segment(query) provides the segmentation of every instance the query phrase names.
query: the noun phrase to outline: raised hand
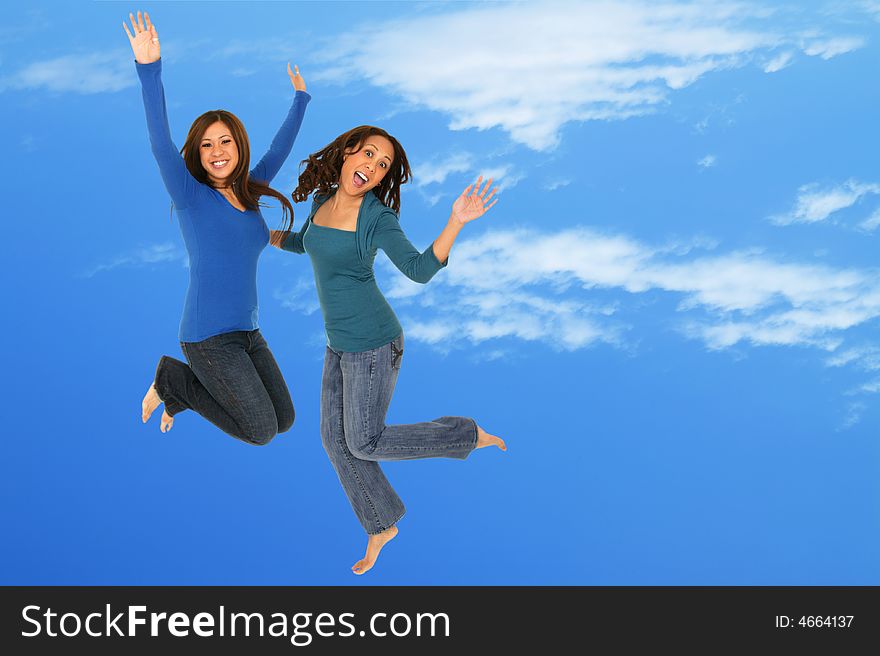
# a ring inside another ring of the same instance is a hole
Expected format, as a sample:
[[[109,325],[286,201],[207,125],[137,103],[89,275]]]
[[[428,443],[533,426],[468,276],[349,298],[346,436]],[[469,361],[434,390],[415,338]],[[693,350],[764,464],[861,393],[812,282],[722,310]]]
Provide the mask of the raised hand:
[[[490,190],[493,179],[489,179],[480,192],[482,177],[481,175],[474,185],[469,185],[456,200],[453,205],[451,218],[461,224],[466,223],[480,217],[497,202],[497,198],[490,203],[488,202],[496,192],[497,188],[493,189],[486,195]]]
[[[129,39],[136,61],[141,64],[146,64],[154,62],[160,59],[160,50],[158,34],[147,13],[138,11],[136,22],[133,14],[129,14],[134,35],[134,37],[123,20],[123,26]]]
[[[306,85],[302,76],[299,71],[298,66],[294,65],[295,72],[291,70],[290,63],[288,63],[287,71],[295,90],[300,91],[306,91]]]

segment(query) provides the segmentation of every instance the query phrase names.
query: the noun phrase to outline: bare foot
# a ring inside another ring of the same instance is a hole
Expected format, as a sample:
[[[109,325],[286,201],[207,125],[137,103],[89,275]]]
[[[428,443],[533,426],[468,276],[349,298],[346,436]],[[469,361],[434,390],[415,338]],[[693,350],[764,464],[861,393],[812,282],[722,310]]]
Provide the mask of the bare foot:
[[[151,384],[142,402],[142,421],[146,423],[158,406],[162,404],[162,402],[155,388],[154,384]]]
[[[163,403],[156,390],[154,384],[151,384],[142,402],[142,420],[145,424],[157,408]],[[166,412],[168,411],[163,411],[160,426],[161,432],[166,433],[173,427],[174,418]]]
[[[173,416],[169,415],[165,410],[163,413],[161,420],[160,429],[163,434],[171,430],[174,421]]]
[[[362,575],[373,567],[378,556],[383,547],[398,534],[398,530],[396,526],[392,527],[378,534],[369,536],[365,557],[357,562],[352,568],[352,572],[358,575]]]
[[[478,426],[477,428],[478,434],[477,443],[475,448],[477,449],[489,446],[496,446],[503,451],[507,450],[505,442],[499,437],[489,434]]]

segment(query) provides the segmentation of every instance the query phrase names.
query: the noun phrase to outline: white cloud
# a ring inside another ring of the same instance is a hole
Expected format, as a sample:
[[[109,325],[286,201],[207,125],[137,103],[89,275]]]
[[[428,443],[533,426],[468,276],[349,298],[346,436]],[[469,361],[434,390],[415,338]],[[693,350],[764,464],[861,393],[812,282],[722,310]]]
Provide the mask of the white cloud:
[[[825,365],[832,367],[840,367],[848,365],[854,365],[866,371],[873,371],[880,370],[880,347],[871,345],[851,348],[837,352],[826,360]]]
[[[536,150],[550,150],[558,143],[562,126],[569,122],[626,118],[655,111],[673,91],[687,86],[708,73],[747,64],[779,49],[803,47],[813,54],[827,58],[861,46],[861,38],[839,36],[785,34],[768,24],[766,10],[740,3],[711,2],[673,3],[595,1],[574,3],[552,2],[481,5],[443,14],[433,13],[380,24],[372,23],[350,33],[337,36],[322,49],[325,65],[315,78],[340,82],[359,78],[399,95],[411,104],[450,115],[452,130],[502,128],[516,141]],[[778,56],[764,67],[777,70],[786,62]]]
[[[851,428],[861,421],[862,416],[868,405],[863,402],[851,402],[848,405],[846,414],[838,430],[845,430]]]
[[[304,278],[300,278],[293,287],[285,289],[276,289],[273,294],[274,298],[279,301],[283,307],[307,315],[314,314],[320,307],[313,281]]]
[[[789,65],[793,61],[794,53],[789,51],[788,52],[784,52],[775,57],[765,64],[764,71],[767,73],[772,73],[781,70]]]
[[[43,89],[55,92],[71,92],[83,94],[91,94],[120,91],[136,84],[136,77],[130,55],[126,57],[120,52],[107,52],[82,55],[68,55],[32,63],[11,76],[0,79],[0,91],[8,89]]]
[[[737,344],[813,346],[830,352],[840,347],[846,330],[880,316],[880,283],[873,272],[806,263],[785,262],[756,250],[714,254],[706,252],[704,240],[653,246],[626,237],[582,227],[554,232],[524,230],[491,231],[456,245],[449,267],[427,286],[415,285],[396,273],[383,286],[407,318],[407,330],[413,338],[447,348],[450,339],[476,343],[503,338],[539,341],[570,351],[603,341],[625,347],[630,327],[620,317],[622,310],[637,311],[636,295],[659,293],[673,302],[673,327],[713,349],[725,349]]]
[[[866,231],[874,231],[880,224],[880,207],[874,211],[872,215],[860,223],[859,226],[862,229]]]
[[[420,163],[413,167],[413,179],[420,194],[427,204],[432,206],[448,195],[452,199],[457,198],[467,185],[475,182],[478,176],[483,176],[483,182],[493,179],[493,187],[499,192],[513,187],[525,177],[522,171],[509,164],[486,164],[479,162],[474,154],[467,152],[459,152]],[[469,174],[460,187],[456,187],[450,192],[429,191],[429,186],[442,184],[453,174]]]
[[[570,185],[573,181],[570,179],[557,179],[548,181],[543,185],[543,188],[548,191],[553,191],[559,188]]]
[[[716,156],[709,154],[704,157],[697,162],[698,166],[704,168],[708,168],[713,167],[716,163]]]
[[[514,166],[508,164],[480,169],[477,174],[483,178],[481,186],[491,179],[493,180],[493,188],[497,189],[497,192],[501,192],[514,186],[525,177],[522,172],[514,168]]]
[[[864,39],[856,37],[839,37],[814,41],[804,46],[804,53],[811,56],[820,56],[822,59],[827,60],[839,55],[847,53],[857,49],[863,47],[865,43]]]
[[[127,254],[120,255],[108,262],[96,266],[81,274],[84,277],[90,278],[98,273],[125,266],[135,267],[169,262],[180,261],[187,263],[186,254],[174,244],[169,242],[139,248]]]
[[[778,225],[788,225],[794,223],[812,223],[823,221],[836,212],[852,206],[864,196],[868,194],[880,194],[880,184],[872,183],[861,183],[854,180],[850,180],[838,186],[827,188],[821,188],[817,182],[800,187],[795,207],[787,214],[770,217],[771,221]]]
[[[421,163],[413,168],[413,180],[418,188],[433,184],[442,184],[450,174],[467,172],[473,169],[474,158],[472,154],[464,152],[449,155],[444,158]]]

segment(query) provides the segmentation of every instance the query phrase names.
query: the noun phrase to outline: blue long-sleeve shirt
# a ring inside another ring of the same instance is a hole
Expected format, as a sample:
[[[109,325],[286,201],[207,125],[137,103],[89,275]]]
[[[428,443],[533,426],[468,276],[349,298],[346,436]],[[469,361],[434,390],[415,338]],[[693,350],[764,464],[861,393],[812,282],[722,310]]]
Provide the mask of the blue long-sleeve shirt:
[[[189,281],[179,333],[181,342],[197,342],[219,334],[242,330],[255,330],[258,326],[258,306],[256,276],[258,259],[269,240],[269,231],[259,209],[239,211],[217,189],[199,182],[191,176],[179,151],[171,139],[161,78],[161,60],[149,64],[136,64],[142,86],[143,98],[151,146],[165,186],[173,201],[189,258]],[[268,184],[278,172],[291,151],[311,95],[298,90],[288,114],[266,153],[250,173],[250,177]]]
[[[308,219],[297,233],[291,232],[282,245],[283,250],[309,254],[313,266],[317,290],[329,346],[339,352],[361,352],[377,348],[390,342],[403,331],[398,319],[376,283],[373,266],[378,249],[382,249],[399,270],[415,282],[426,283],[446,264],[438,260],[433,251],[433,244],[421,252],[414,247],[402,230],[396,213],[381,203],[374,193],[368,192],[361,202],[355,231],[346,231],[314,224],[312,220],[317,210],[329,197],[315,196]]]

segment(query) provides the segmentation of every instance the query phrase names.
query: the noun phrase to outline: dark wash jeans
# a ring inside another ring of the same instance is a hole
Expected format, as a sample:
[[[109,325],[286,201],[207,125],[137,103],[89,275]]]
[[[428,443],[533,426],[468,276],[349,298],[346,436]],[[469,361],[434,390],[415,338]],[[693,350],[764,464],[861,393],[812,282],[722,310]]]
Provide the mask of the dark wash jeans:
[[[446,416],[428,422],[387,426],[384,422],[401,366],[403,351],[403,335],[379,348],[364,352],[339,352],[327,347],[322,378],[321,429],[322,442],[347,496],[358,519],[368,534],[377,534],[391,527],[403,516],[406,508],[382,472],[378,462],[437,457],[464,459],[476,448],[477,430],[475,421],[469,418]]]
[[[181,347],[189,365],[168,356],[161,357],[156,374],[155,387],[169,414],[173,416],[185,409],[193,410],[233,437],[254,445],[266,445],[276,434],[289,430],[294,422],[295,412],[288,389],[278,366],[265,340],[259,330],[224,333],[199,342],[182,342]]]

